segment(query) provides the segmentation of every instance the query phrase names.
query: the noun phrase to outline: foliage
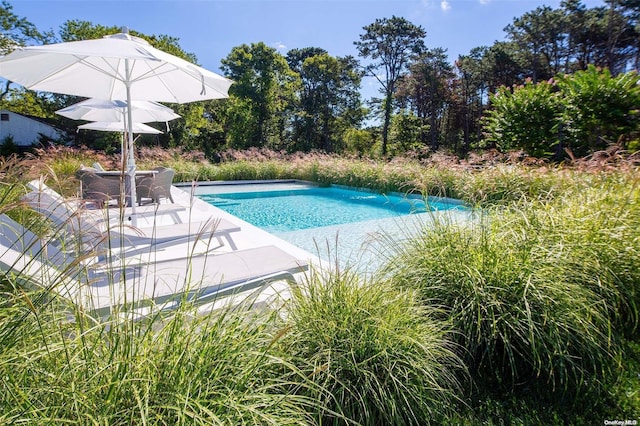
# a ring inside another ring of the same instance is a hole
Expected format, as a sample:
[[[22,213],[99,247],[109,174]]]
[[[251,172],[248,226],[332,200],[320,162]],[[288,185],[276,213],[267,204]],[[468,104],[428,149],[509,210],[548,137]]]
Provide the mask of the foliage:
[[[188,305],[166,316],[134,321],[99,322],[45,294],[23,290],[17,278],[0,273],[0,423],[195,424],[429,424],[587,424],[594,418],[632,418],[638,411],[638,357],[640,226],[640,187],[637,158],[611,152],[556,168],[517,154],[473,153],[463,160],[437,153],[425,160],[398,158],[390,161],[322,154],[305,155],[259,150],[222,152],[218,165],[206,162],[201,152],[137,148],[140,167],[162,164],[180,169],[183,180],[202,178],[296,178],[390,190],[417,190],[427,194],[457,195],[484,208],[477,222],[462,224],[426,222],[419,237],[389,246],[382,255],[394,260],[384,276],[360,278],[352,271],[327,270],[310,272],[284,311],[225,309],[200,317]],[[88,150],[54,146],[26,159],[0,158],[0,211],[14,208],[24,188],[21,183],[46,171],[65,192],[78,191],[72,176],[80,163],[100,162],[107,168],[114,168],[119,158]]]
[[[277,331],[274,314],[250,315],[244,309],[220,311],[215,315],[193,318],[193,313],[186,309],[165,318],[157,317],[137,323],[117,321],[96,323],[82,313],[58,304],[42,305],[32,298],[34,294],[17,292],[13,295],[5,293],[0,318],[1,347],[0,368],[3,379],[0,384],[0,422],[5,423],[45,423],[164,424],[308,424],[304,407],[308,404],[304,399],[291,394],[288,389],[290,384],[281,379],[290,368],[286,360],[275,356],[269,350]],[[75,321],[68,321],[70,312]]]
[[[613,77],[607,69],[599,70],[590,65],[587,70],[559,77],[557,82],[527,83],[511,90],[502,86],[496,94],[491,96],[492,109],[488,110],[484,119],[487,141],[495,143],[502,150],[521,148],[531,155],[539,157],[551,155],[554,147],[556,156],[560,157],[563,150],[569,149],[574,155],[583,156],[605,148],[617,142],[623,149],[627,142],[638,135],[640,124],[638,113],[640,109],[640,80],[634,71]]]
[[[409,151],[421,149],[424,145],[420,143],[424,132],[423,127],[429,127],[423,124],[424,121],[411,112],[405,111],[399,111],[401,112],[393,116],[391,123],[388,152],[392,156],[401,155]]]
[[[229,104],[229,114],[236,118],[232,123],[228,139],[228,146],[232,148],[247,148],[257,146],[277,148],[283,139],[283,130],[286,119],[283,113],[294,97],[294,92],[299,83],[299,77],[291,71],[284,57],[274,49],[261,42],[248,45],[244,44],[233,48],[230,54],[222,60],[222,69],[226,76],[234,81],[229,91],[230,97],[239,99]]]
[[[12,136],[8,136],[1,141],[0,142],[0,156],[9,157],[10,155],[18,153],[18,147],[14,140]]]
[[[549,247],[535,240],[541,231],[531,234],[508,219],[493,226],[476,225],[478,229],[454,229],[436,223],[435,229],[409,242],[390,263],[389,273],[399,286],[419,289],[426,304],[441,306],[446,313],[442,316],[452,322],[477,386],[484,388],[508,389],[539,384],[552,391],[567,391],[576,395],[583,380],[611,365],[609,326],[604,306],[599,306],[596,294],[575,281],[569,270],[562,269],[564,258],[557,255],[563,247]]]
[[[600,70],[591,65],[584,71],[580,71],[570,76],[559,77],[558,86],[562,94],[564,106],[563,120],[565,129],[567,134],[568,144],[576,155],[580,155],[606,148],[610,143],[620,143],[623,148],[626,141],[640,130],[640,78],[635,71],[613,77],[608,69]]]
[[[530,71],[530,76],[534,82],[547,80],[559,73],[566,62],[563,56],[566,38],[565,34],[566,30],[565,12],[561,9],[553,9],[548,6],[541,6],[532,11],[514,19],[512,24],[508,25],[505,30],[513,45],[517,47],[521,63],[527,64]]]
[[[640,259],[640,198],[637,175],[585,175],[553,198],[527,197],[518,202],[486,211],[477,221],[463,225],[436,220],[432,227],[425,227],[421,235],[403,245],[389,245],[390,257],[386,274],[400,287],[420,290],[425,304],[439,306],[445,313],[442,318],[452,322],[467,365],[479,394],[476,398],[501,401],[508,394],[516,395],[516,401],[527,400],[533,407],[544,404],[552,406],[558,422],[571,422],[575,414],[588,410],[618,410],[610,406],[593,408],[592,400],[609,401],[608,392],[612,377],[620,374],[617,356],[623,353],[620,344],[625,338],[636,339],[639,322],[638,268],[634,267]],[[547,414],[538,412],[535,417],[548,419]],[[506,409],[513,416],[518,407]],[[540,397],[525,397],[539,393]]]
[[[387,143],[392,110],[393,95],[395,94],[397,82],[409,64],[411,58],[423,52],[425,48],[424,41],[426,34],[425,30],[421,27],[413,24],[404,18],[393,16],[389,18],[378,19],[373,23],[363,27],[364,33],[360,35],[360,40],[354,43],[360,55],[364,58],[370,58],[373,62],[366,66],[366,73],[378,79],[382,87],[381,92],[384,96],[383,105],[384,117],[382,135],[382,155],[387,155]],[[384,79],[379,77],[379,71],[383,71]]]
[[[356,129],[364,118],[359,95],[361,76],[357,62],[352,57],[334,58],[318,47],[306,49],[295,49],[286,54],[290,68],[299,74],[301,81],[300,97],[294,106],[292,129],[292,144],[288,149],[299,151],[322,150],[327,152],[343,151],[342,143],[343,133],[348,129]]]
[[[420,141],[423,145],[428,146],[434,151],[438,150],[440,146],[440,128],[446,117],[447,105],[451,103],[450,82],[453,78],[453,69],[447,62],[446,50],[442,49],[432,49],[421,54],[409,67],[409,73],[399,80],[397,97],[406,100],[422,123],[420,137],[415,139]],[[429,138],[426,132],[427,127],[429,131]]]
[[[288,310],[288,332],[280,342],[281,350],[293,357],[292,361],[305,376],[312,378],[317,386],[301,389],[308,398],[318,402],[317,424],[342,424],[346,422],[364,425],[421,425],[439,422],[448,412],[457,392],[457,376],[460,372],[460,364],[447,339],[443,323],[432,320],[431,308],[421,307],[412,292],[398,292],[382,282],[363,282],[351,271],[314,274],[295,294]]]
[[[6,109],[19,114],[29,116],[45,118],[52,118],[51,105],[51,100],[45,96],[22,88],[17,88],[11,87],[7,92],[5,97],[0,100],[0,109]]]
[[[486,142],[494,143],[497,148],[504,151],[515,149],[522,149],[530,155],[538,157],[547,157],[551,155],[553,148],[558,143],[559,117],[561,111],[560,102],[552,84],[544,82],[536,84],[528,82],[524,85],[510,89],[503,86],[490,98],[492,107],[486,114],[484,128],[487,133]]]
[[[343,136],[343,139],[345,147],[345,152],[354,155],[362,154],[365,155],[373,155],[372,148],[374,136],[370,131],[363,129],[355,129],[351,128],[346,130]]]
[[[381,18],[367,26],[354,44],[363,63],[352,57],[332,57],[321,47],[305,47],[291,50],[284,56],[262,42],[233,47],[222,63],[223,72],[234,80],[230,99],[172,106],[184,118],[174,121],[166,133],[153,138],[143,137],[140,144],[201,150],[213,161],[222,149],[255,147],[291,151],[351,152],[362,155],[396,155],[405,151],[394,146],[394,118],[408,108],[422,121],[417,140],[401,142],[403,146],[422,144],[418,151],[445,149],[463,156],[475,148],[486,148],[496,142],[483,140],[482,116],[488,105],[489,94],[497,92],[501,86],[509,87],[545,81],[558,75],[587,70],[590,64],[608,69],[614,77],[640,64],[637,4],[636,0],[610,1],[605,5],[588,8],[578,0],[566,0],[557,8],[542,6],[516,17],[504,28],[505,40],[477,47],[448,65],[444,47],[425,49],[425,30],[402,17]],[[570,149],[573,155],[588,155],[612,143],[622,143],[624,148],[636,149],[638,137],[631,125],[636,113],[628,115],[632,119],[624,123],[625,105],[617,100],[599,115],[600,124],[594,122],[577,102],[565,108],[566,117],[554,140],[561,141],[552,147],[547,135],[548,125],[542,126],[544,139],[519,142],[505,141],[504,145],[526,147],[527,151],[544,156],[553,151],[557,156]],[[25,18],[15,15],[7,0],[0,4],[0,50],[7,52],[19,45],[88,39],[120,31],[118,26],[71,20],[64,22],[57,34],[40,31]],[[34,94],[13,87],[12,82],[4,82],[0,95],[0,107],[48,118],[75,138],[75,144],[97,147],[114,145],[95,132],[75,134],[77,123],[54,115],[54,111],[79,100],[75,97],[49,94]],[[168,35],[145,35],[132,29],[131,33],[147,40],[155,47],[195,63],[198,58],[179,47],[179,39]],[[371,111],[362,107],[359,91],[363,74],[378,79],[383,97],[367,100]],[[371,142],[362,143],[366,138],[355,141],[369,112]],[[555,102],[541,107],[541,116],[533,121],[544,123],[545,114],[555,107]]]
[[[7,0],[3,0],[0,4],[0,29],[1,33],[0,40],[0,56],[4,56],[12,51],[18,46],[25,46],[29,42],[43,42],[47,40],[50,34],[40,32],[33,23],[29,22],[26,18],[17,16],[13,11],[13,7]]]
[[[427,195],[444,196],[461,199],[472,205],[487,206],[536,197],[553,198],[564,191],[579,177],[558,167],[545,166],[544,162],[515,153],[504,153],[485,151],[480,154],[473,153],[463,160],[437,153],[425,158],[401,157],[388,162],[367,157],[324,154],[287,153],[263,149],[239,150],[227,150],[219,153],[219,163],[212,164],[205,160],[203,153],[176,148],[168,150],[137,146],[136,158],[140,168],[150,168],[160,165],[175,168],[176,174],[175,181],[238,180],[262,178],[267,179],[301,179],[326,184],[332,183],[367,188],[383,192],[415,192]],[[107,169],[118,169],[120,159],[118,155],[107,155],[98,151],[57,146],[35,151],[35,160],[25,162],[23,175],[27,178],[36,178],[45,170],[53,170],[65,188],[76,189],[77,183],[73,175],[81,163],[88,164],[98,161]],[[577,168],[604,172],[621,168],[628,170],[637,165],[637,158],[605,153],[575,163]],[[518,167],[523,161],[537,167]]]

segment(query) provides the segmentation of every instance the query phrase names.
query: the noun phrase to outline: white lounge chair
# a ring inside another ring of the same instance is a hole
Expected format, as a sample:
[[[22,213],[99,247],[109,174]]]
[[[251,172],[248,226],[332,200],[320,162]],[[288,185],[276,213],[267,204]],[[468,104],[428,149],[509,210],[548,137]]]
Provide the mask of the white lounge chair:
[[[31,231],[4,214],[0,214],[0,244],[6,247],[28,255],[33,258],[40,259],[46,259],[46,261],[62,270],[66,265],[73,263],[76,258],[69,253],[61,250],[53,244],[48,243]]]
[[[212,238],[216,238],[219,244],[216,248],[224,245],[223,237],[227,242],[232,250],[237,249],[231,234],[240,231],[240,227],[224,219],[213,219],[209,221],[192,223],[183,223],[166,226],[160,226],[149,228],[135,228],[117,223],[112,223],[110,217],[105,220],[100,211],[86,210],[74,203],[69,202],[49,188],[45,187],[27,194],[22,198],[28,205],[52,221],[60,228],[68,231],[70,237],[76,238],[81,244],[82,251],[86,252],[96,250],[103,254],[107,249],[113,254],[121,255],[126,254],[131,255],[147,253],[153,250],[157,250],[183,243],[193,243],[201,241],[208,245]]]
[[[267,246],[212,255],[195,256],[189,260],[163,261],[134,266],[123,271],[120,267],[96,275],[90,280],[71,277],[49,264],[30,256],[28,252],[21,252],[7,246],[0,240],[0,270],[27,285],[46,289],[92,312],[98,317],[105,317],[116,312],[141,316],[161,310],[174,309],[184,302],[199,306],[238,294],[257,290],[277,281],[296,282],[294,275],[308,270],[307,262],[297,259],[275,246]]]

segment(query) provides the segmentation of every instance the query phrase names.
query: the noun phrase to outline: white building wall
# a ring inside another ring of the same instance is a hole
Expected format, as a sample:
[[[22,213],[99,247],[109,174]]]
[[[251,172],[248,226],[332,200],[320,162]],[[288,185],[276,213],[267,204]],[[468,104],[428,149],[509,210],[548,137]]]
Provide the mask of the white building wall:
[[[2,144],[7,137],[11,136],[15,144],[19,146],[30,146],[39,141],[39,133],[53,139],[58,139],[62,138],[62,133],[52,126],[46,124],[7,110],[0,110],[0,144]]]

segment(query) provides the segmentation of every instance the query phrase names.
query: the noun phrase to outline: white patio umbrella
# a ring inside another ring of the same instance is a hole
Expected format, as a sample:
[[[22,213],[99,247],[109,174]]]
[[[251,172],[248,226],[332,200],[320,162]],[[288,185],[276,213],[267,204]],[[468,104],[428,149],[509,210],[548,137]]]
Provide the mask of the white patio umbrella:
[[[91,98],[56,111],[59,115],[76,120],[85,120],[93,122],[78,127],[78,129],[85,129],[107,131],[118,131],[126,135],[127,103],[121,100],[110,100]],[[173,110],[159,103],[152,101],[140,101],[132,100],[131,104],[133,123],[133,133],[149,133],[158,134],[162,132],[140,123],[163,121],[167,123],[167,131],[169,130],[168,121],[180,118]],[[127,163],[127,147],[123,136],[121,152],[123,157],[121,162],[124,168]]]
[[[127,133],[127,124],[124,116],[120,121],[97,121],[91,122],[78,126],[78,130],[92,130],[114,132],[118,132],[122,134],[121,147],[121,152],[122,156],[121,163],[123,167],[126,167],[127,157],[127,143],[124,141]],[[142,123],[134,122],[132,125],[133,134],[161,134],[162,131]],[[138,138],[134,138],[135,141]]]
[[[103,99],[125,100],[130,107],[133,100],[149,100],[161,102],[183,103],[228,97],[227,93],[232,81],[187,61],[154,48],[146,41],[124,32],[97,39],[20,48],[0,59],[0,77],[21,84],[28,89]],[[135,160],[133,156],[133,132],[128,131],[128,172],[131,178],[135,172]],[[127,108],[128,129],[132,127],[133,121],[132,108]],[[135,185],[131,185],[131,199],[135,200]]]
[[[127,102],[120,100],[112,100],[91,98],[56,111],[56,114],[75,120],[83,120],[97,122],[122,122],[126,120],[127,114]],[[134,123],[165,122],[180,118],[173,110],[159,103],[152,101],[145,101],[131,100],[132,119]]]
[[[97,121],[88,123],[78,126],[78,129],[83,129],[105,131],[117,132],[126,133],[127,128],[125,123],[121,122],[115,122]],[[161,131],[152,127],[142,123],[134,122],[132,128],[132,132],[137,134],[141,133],[150,134],[161,134]]]

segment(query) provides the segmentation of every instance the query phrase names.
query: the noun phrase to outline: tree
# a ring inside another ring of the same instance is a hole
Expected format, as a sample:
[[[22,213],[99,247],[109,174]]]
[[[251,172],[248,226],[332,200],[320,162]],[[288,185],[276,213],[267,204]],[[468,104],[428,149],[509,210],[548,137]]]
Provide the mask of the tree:
[[[293,49],[288,53],[287,58],[290,67],[300,75],[301,84],[293,127],[293,141],[297,149],[305,150],[320,149],[329,152],[336,150],[344,132],[350,127],[358,126],[362,120],[363,114],[361,106],[359,90],[361,77],[356,60],[352,57],[340,58],[331,57],[324,50],[317,48]]]
[[[633,51],[632,68],[636,70],[640,70],[640,0],[620,0],[621,13],[622,13],[628,18],[629,26],[634,29],[635,37]]]
[[[424,133],[423,120],[410,111],[402,109],[392,117],[390,129],[389,148],[390,155],[401,155],[410,151],[424,151],[425,145],[419,141]]]
[[[617,74],[625,72],[629,63],[636,57],[635,52],[639,35],[637,23],[638,13],[638,3],[634,1],[627,2],[623,0],[606,0],[605,3],[609,4],[606,23],[607,27],[606,60],[605,65],[612,73]]]
[[[440,47],[425,52],[409,65],[409,73],[400,79],[398,83],[398,97],[406,99],[414,112],[421,122],[421,134],[420,139],[423,145],[430,145],[431,149],[435,151],[439,148],[441,121],[445,115],[445,110],[449,105],[451,97],[451,82],[454,76],[452,67],[447,61],[446,51]],[[429,128],[429,140],[423,130]]]
[[[526,65],[528,75],[535,82],[548,79],[560,72],[567,54],[567,36],[565,31],[566,23],[564,12],[560,10],[556,10],[544,5],[513,20],[515,21],[504,29],[507,35],[517,48],[519,55],[522,59],[521,63]]]
[[[485,76],[487,85],[487,89],[489,93],[494,93],[499,87],[504,86],[510,87],[515,84],[521,84],[525,79],[526,71],[521,64],[521,58],[518,57],[517,49],[513,42],[497,42],[486,50],[481,60],[481,67]]]
[[[479,47],[471,50],[470,55],[461,55],[455,63],[457,77],[453,82],[453,125],[462,131],[463,143],[462,152],[467,153],[471,146],[472,135],[476,135],[473,139],[480,140],[480,128],[478,122],[488,101],[489,71],[484,58],[488,51],[489,47]]]
[[[0,55],[5,55],[13,51],[16,47],[25,46],[32,42],[39,44],[45,43],[53,37],[52,32],[40,32],[35,25],[28,21],[26,18],[17,16],[13,11],[13,7],[7,0],[3,0],[0,4]]]
[[[384,116],[382,136],[382,154],[386,156],[389,128],[393,106],[393,96],[396,90],[396,82],[406,70],[411,59],[425,50],[424,40],[426,33],[422,27],[415,25],[403,18],[392,16],[392,18],[378,19],[373,23],[364,27],[365,33],[360,35],[360,41],[354,42],[361,56],[365,58],[371,58],[372,62],[364,68],[366,73],[376,78],[382,86],[381,92],[384,96],[383,106]],[[379,70],[383,70],[383,76],[379,77]]]
[[[261,147],[282,148],[284,135],[288,120],[286,113],[288,107],[292,101],[299,82],[297,75],[291,70],[284,57],[274,49],[261,42],[248,45],[244,44],[233,48],[230,54],[222,60],[222,69],[226,76],[235,81],[229,90],[230,98],[227,126],[229,146],[236,148]]]

